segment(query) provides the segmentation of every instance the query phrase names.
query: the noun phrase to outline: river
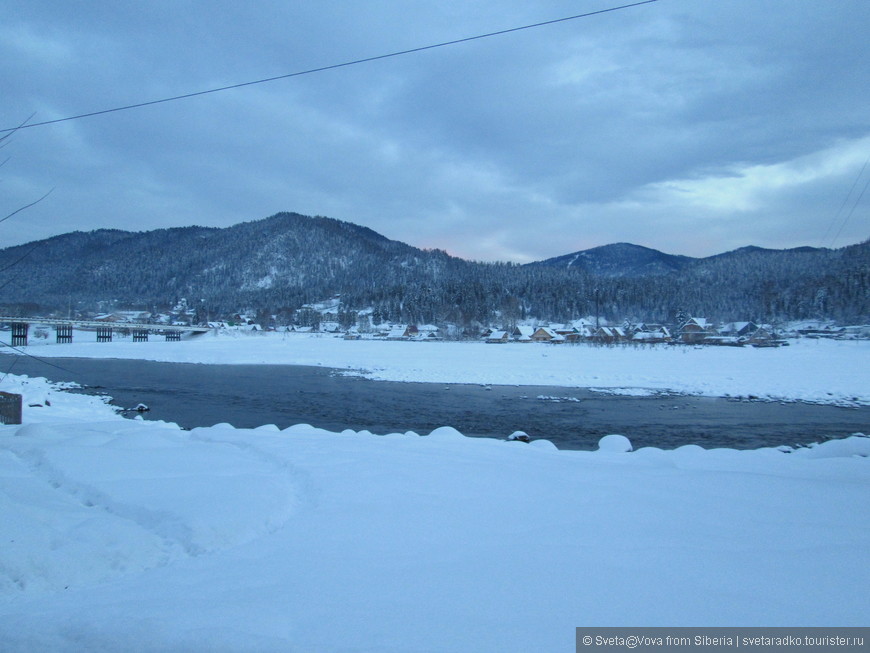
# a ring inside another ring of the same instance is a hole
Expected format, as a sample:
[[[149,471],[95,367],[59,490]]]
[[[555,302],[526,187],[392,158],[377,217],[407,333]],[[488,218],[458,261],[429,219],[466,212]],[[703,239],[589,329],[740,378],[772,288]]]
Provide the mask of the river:
[[[561,449],[594,449],[601,436],[615,432],[627,436],[636,447],[674,448],[685,444],[742,449],[807,443],[846,436],[856,432],[870,433],[870,407],[852,408],[808,404],[734,400],[675,395],[629,396],[609,395],[576,388],[540,386],[492,386],[374,381],[350,376],[329,368],[280,365],[215,365],[103,359],[51,358],[51,367],[37,360],[19,357],[11,372],[46,377],[54,381],[76,381],[88,392],[111,395],[116,406],[131,408],[140,403],[150,407],[144,418],[174,422],[187,429],[226,422],[245,429],[272,423],[282,428],[303,422],[332,431],[365,429],[378,434],[413,431],[423,435],[440,426],[452,426],[468,436],[504,438],[520,429],[533,438],[548,438]]]

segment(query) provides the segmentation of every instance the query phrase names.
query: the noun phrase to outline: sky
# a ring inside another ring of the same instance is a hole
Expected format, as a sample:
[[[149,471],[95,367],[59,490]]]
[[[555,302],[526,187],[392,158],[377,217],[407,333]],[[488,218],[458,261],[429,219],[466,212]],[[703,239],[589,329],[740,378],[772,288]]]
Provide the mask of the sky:
[[[155,105],[18,130],[0,144],[0,218],[44,196],[48,197],[0,224],[0,247],[74,231],[110,228],[138,231],[192,225],[223,227],[287,211],[332,217],[369,227],[389,238],[475,260],[529,262],[615,242],[629,242],[676,254],[706,256],[741,247],[844,246],[870,238],[870,3],[865,0],[661,0],[638,6],[408,54]],[[620,6],[627,0],[481,0],[473,3],[454,0],[185,1],[159,0],[133,4],[99,0],[0,0],[0,129],[51,120],[317,68]]]

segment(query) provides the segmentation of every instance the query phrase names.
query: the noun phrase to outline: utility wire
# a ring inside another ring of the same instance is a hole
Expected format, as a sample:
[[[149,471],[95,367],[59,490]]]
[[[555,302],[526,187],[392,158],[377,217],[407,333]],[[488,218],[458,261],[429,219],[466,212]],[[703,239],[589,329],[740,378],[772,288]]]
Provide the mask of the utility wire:
[[[37,204],[43,200],[49,195],[53,192],[54,188],[52,188],[42,196],[38,199],[13,211],[4,217],[0,218],[0,223],[4,222],[18,213]]]
[[[13,135],[17,131],[24,127],[36,114],[34,112],[26,119],[22,123],[17,126],[13,128],[9,128],[1,130],[0,129],[0,133],[5,132],[0,138],[0,147],[5,147],[8,143],[7,139]]]
[[[492,32],[408,49],[290,73],[211,89],[97,111],[45,121],[21,125],[15,128],[0,129],[0,133],[41,126],[95,116],[205,95],[238,88],[271,82],[381,60],[492,37],[517,32],[617,11],[652,3],[659,0],[643,0],[637,2],[585,13]]]
[[[849,221],[862,198],[870,185],[870,178],[869,176],[863,188],[857,197],[849,212],[845,217],[831,243],[832,247]]]
[[[828,244],[828,237],[833,227],[836,223],[840,215],[848,203],[850,198],[865,170],[870,162],[870,157],[868,157],[852,184],[842,203],[834,215],[826,230],[825,234],[822,240],[822,246],[824,247],[826,242],[828,247],[832,246],[836,236]]]
[[[24,356],[32,359],[51,367],[64,371],[71,374],[75,374],[75,372],[64,367],[50,362],[47,360],[31,354],[19,348],[15,347],[10,344],[0,341],[0,346],[6,347],[12,350],[21,356]],[[5,377],[10,373],[12,368],[17,361],[17,357],[6,373]]]

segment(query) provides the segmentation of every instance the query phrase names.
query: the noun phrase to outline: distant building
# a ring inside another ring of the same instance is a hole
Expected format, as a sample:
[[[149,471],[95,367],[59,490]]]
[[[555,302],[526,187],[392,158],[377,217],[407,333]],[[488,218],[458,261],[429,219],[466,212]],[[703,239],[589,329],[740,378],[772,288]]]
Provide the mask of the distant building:
[[[494,344],[501,344],[509,342],[510,334],[506,331],[493,331],[483,340],[487,343]]]
[[[701,343],[707,336],[716,335],[706,318],[700,318],[692,317],[679,327],[679,340],[686,344],[696,344]]]

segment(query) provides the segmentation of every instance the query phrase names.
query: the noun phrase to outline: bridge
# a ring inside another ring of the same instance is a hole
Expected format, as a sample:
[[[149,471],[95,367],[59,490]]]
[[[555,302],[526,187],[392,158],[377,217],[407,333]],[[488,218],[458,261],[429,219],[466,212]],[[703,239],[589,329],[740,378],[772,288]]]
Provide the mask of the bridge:
[[[152,324],[123,322],[109,322],[93,320],[71,320],[48,318],[27,318],[0,316],[0,324],[7,323],[11,325],[12,333],[11,345],[15,347],[27,345],[29,329],[31,325],[52,326],[56,329],[57,344],[72,343],[74,327],[82,329],[95,329],[97,334],[97,342],[111,342],[115,331],[131,332],[134,342],[143,342],[148,340],[149,334],[163,334],[167,341],[179,341],[183,333],[199,334],[208,332],[211,328],[207,326],[191,326]]]

